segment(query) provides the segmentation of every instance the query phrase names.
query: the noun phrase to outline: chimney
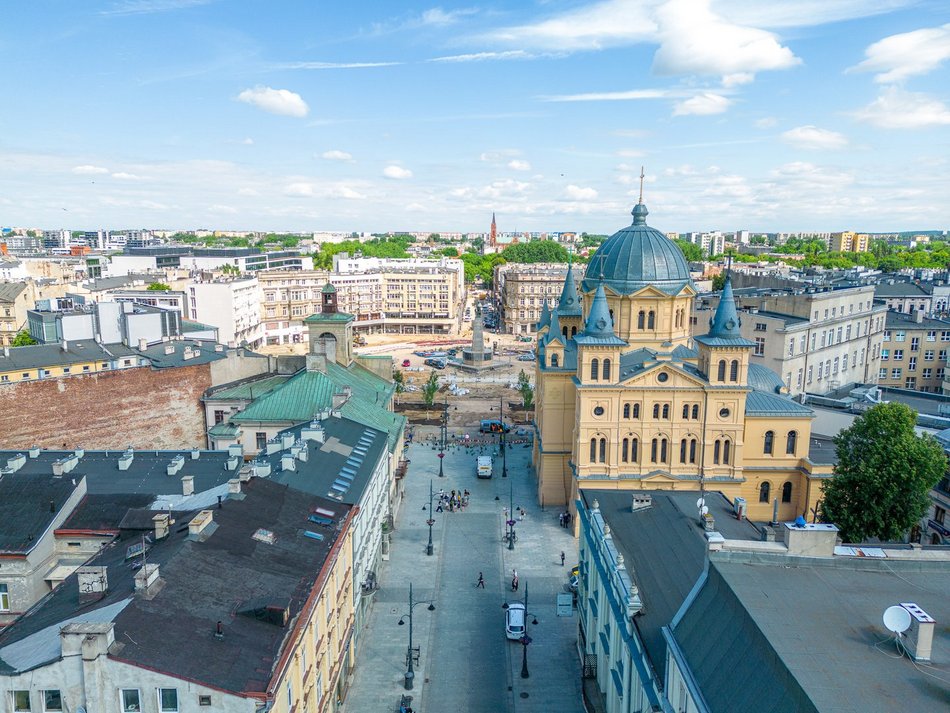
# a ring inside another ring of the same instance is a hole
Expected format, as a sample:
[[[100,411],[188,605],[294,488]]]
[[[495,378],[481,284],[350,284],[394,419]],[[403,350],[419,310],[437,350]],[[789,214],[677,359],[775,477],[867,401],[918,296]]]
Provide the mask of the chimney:
[[[62,351],[66,352],[67,350],[68,352],[68,342],[67,340],[63,340],[61,344]]]
[[[645,509],[652,507],[652,496],[649,494],[641,494],[637,493],[632,495],[632,512],[636,512]]]
[[[138,348],[141,352],[142,351],[146,350],[148,345],[147,340],[146,338],[139,338],[138,341]]]
[[[10,351],[8,346],[4,346],[3,349],[3,356],[5,357],[9,357],[10,355]]]
[[[196,537],[206,530],[209,526],[213,524],[213,510],[202,510],[188,523],[189,537]]]
[[[794,523],[784,523],[784,535],[783,540],[788,550],[789,555],[813,557],[829,557],[833,556],[838,534],[838,529],[834,524],[812,523],[806,523],[803,517],[799,516]]]
[[[120,471],[124,471],[128,470],[132,463],[134,458],[134,452],[131,448],[123,453],[118,460],[118,468]]]
[[[169,527],[170,517],[168,513],[160,513],[154,516],[153,515],[154,530],[154,534],[156,541],[163,539],[169,534]]]
[[[922,323],[925,315],[925,310],[919,309],[915,311],[914,318],[915,322],[919,324]]]
[[[316,419],[307,426],[302,429],[301,434],[301,439],[304,441],[313,440],[322,443],[325,441],[325,433],[321,424]]]
[[[175,346],[172,344],[167,344],[164,348],[164,353],[165,355],[169,355],[174,354],[175,350]]]
[[[199,459],[200,455],[200,450],[196,448],[191,450],[191,460],[195,460]]]
[[[108,578],[107,574],[108,568],[103,566],[87,566],[76,569],[79,592],[79,599],[81,604],[93,602],[97,601],[105,597],[108,592]]]
[[[159,565],[155,564],[145,564],[134,576],[134,590],[139,591],[146,590],[158,580],[159,574]]]
[[[241,479],[230,479],[228,482],[228,491],[229,495],[241,493]]]
[[[182,494],[185,496],[189,496],[194,494],[194,476],[184,476],[181,478],[182,488]]]
[[[38,457],[40,453],[40,448],[36,444],[29,449],[29,458],[34,459]]]
[[[915,661],[931,661],[933,633],[936,621],[915,603],[902,603],[899,605],[909,612],[911,616],[911,625],[905,635],[907,640],[909,651]]]

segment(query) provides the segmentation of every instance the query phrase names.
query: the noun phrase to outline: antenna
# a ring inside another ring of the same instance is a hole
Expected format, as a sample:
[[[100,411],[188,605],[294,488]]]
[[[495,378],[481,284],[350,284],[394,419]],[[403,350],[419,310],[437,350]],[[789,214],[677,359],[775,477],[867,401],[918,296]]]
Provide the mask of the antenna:
[[[645,175],[644,170],[644,166],[641,166],[640,183],[639,204],[643,204],[643,183]]]
[[[883,621],[885,628],[892,632],[899,638],[903,632],[907,630],[911,624],[911,614],[903,607],[898,605],[894,605],[887,608],[883,615]]]

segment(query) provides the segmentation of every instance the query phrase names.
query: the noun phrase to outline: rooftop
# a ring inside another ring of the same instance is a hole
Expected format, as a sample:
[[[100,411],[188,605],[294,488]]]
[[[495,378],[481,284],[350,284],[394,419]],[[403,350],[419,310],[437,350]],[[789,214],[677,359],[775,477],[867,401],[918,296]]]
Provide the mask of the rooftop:
[[[874,294],[876,298],[903,297],[915,297],[925,298],[931,296],[931,292],[918,284],[911,282],[897,282],[893,283],[883,283],[875,285]]]
[[[22,282],[0,282],[0,302],[11,302],[15,300],[17,296],[26,289],[26,284]]]
[[[54,475],[51,468],[43,472],[30,472],[22,469],[14,473],[0,475],[0,553],[25,553],[32,550],[60,512],[67,501],[80,485],[81,477],[66,475]],[[0,457],[0,462],[7,464],[7,458]]]
[[[110,362],[117,358],[137,357],[139,353],[123,344],[102,345],[92,340],[68,342],[65,350],[59,343],[42,344],[9,348],[9,356],[0,355],[0,371],[27,370],[55,366],[95,362]]]
[[[885,325],[887,329],[902,329],[906,330],[921,329],[935,329],[950,330],[950,320],[939,319],[927,316],[923,316],[919,322],[916,318],[916,315],[897,312],[893,310],[889,310],[886,315]]]

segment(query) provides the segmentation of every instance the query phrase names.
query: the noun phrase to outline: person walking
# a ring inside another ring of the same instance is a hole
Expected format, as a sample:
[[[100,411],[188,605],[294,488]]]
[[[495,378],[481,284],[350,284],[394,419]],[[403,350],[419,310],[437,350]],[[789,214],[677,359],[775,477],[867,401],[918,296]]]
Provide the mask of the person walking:
[[[515,575],[512,580],[512,591],[518,591],[519,583],[519,581],[517,575]]]
[[[561,565],[563,568],[565,561],[565,554],[562,550],[560,553],[560,559]]]
[[[478,581],[476,585],[476,588],[485,588],[485,584],[482,572],[479,572]]]

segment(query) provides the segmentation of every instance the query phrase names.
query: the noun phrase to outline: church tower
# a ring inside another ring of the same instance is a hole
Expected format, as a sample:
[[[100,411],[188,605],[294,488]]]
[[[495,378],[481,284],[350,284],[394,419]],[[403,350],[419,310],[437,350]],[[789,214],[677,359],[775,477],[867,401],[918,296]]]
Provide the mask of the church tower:
[[[489,244],[492,248],[496,247],[497,243],[497,231],[496,220],[494,212],[493,212],[491,224],[490,229],[490,233]]]
[[[560,297],[555,311],[559,318],[559,327],[564,337],[568,339],[573,337],[584,328],[582,303],[578,293],[574,273],[572,260],[569,265]]]
[[[336,288],[328,282],[321,291],[322,311],[308,317],[304,320],[309,332],[309,352],[307,356],[307,369],[311,371],[327,371],[327,363],[335,363],[347,368],[352,362],[352,325],[355,319],[353,315],[338,312]]]
[[[714,316],[710,321],[710,331],[705,335],[695,337],[699,353],[698,368],[712,385],[744,387],[748,382],[748,373],[750,350],[755,346],[753,342],[741,336],[741,324],[736,305],[730,277],[727,277],[720,301]]]

